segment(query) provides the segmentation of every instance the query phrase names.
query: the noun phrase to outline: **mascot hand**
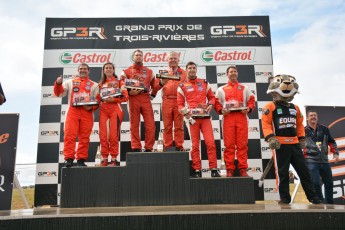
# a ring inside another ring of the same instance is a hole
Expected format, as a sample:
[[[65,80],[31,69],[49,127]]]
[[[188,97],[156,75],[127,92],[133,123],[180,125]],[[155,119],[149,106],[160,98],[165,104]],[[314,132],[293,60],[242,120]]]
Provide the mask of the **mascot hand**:
[[[305,149],[307,144],[305,139],[301,139],[300,141],[299,139],[299,145],[301,149]]]
[[[276,138],[277,137],[270,137],[272,138],[268,139],[268,143],[270,148],[272,149],[276,149],[276,150],[280,149],[281,144],[280,143]]]

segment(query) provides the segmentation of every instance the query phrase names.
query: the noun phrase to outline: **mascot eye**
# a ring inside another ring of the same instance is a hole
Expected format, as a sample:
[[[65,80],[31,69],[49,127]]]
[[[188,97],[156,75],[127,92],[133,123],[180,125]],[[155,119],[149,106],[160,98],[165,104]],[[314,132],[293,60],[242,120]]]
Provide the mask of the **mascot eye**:
[[[295,82],[295,78],[294,77],[290,77],[290,82],[293,83]]]
[[[274,81],[278,83],[281,83],[281,79],[280,78],[276,78]]]

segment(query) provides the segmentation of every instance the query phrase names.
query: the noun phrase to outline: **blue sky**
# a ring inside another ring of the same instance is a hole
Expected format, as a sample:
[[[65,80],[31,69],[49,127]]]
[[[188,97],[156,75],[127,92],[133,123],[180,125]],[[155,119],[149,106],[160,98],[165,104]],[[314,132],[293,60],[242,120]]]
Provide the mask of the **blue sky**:
[[[31,0],[0,1],[1,51],[1,73],[0,80],[8,101],[0,107],[0,113],[20,113],[17,159],[17,164],[32,163],[36,162],[40,100],[44,39],[45,18],[84,17],[166,17],[221,16],[243,16],[268,15],[270,19],[274,69],[274,74],[283,73],[295,75],[300,86],[300,94],[296,96],[294,102],[302,107],[306,105],[324,105],[345,106],[344,100],[345,76],[344,63],[345,45],[343,41],[345,37],[345,1],[337,0],[330,1],[294,0],[285,1],[277,0],[261,1],[263,0],[221,1],[201,0],[197,1],[183,0],[159,1],[155,0],[137,1],[127,1],[119,0],[111,2],[102,0],[94,1],[88,0],[78,1],[56,0],[42,2]],[[35,178],[35,166],[18,165],[16,170],[20,171],[19,180],[22,185],[34,184]]]

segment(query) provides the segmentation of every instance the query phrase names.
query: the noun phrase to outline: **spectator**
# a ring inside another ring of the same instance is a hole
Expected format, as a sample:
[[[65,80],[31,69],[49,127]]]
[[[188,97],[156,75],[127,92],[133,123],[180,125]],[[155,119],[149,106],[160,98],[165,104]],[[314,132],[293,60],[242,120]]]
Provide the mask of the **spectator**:
[[[6,102],[6,98],[3,91],[1,84],[0,82],[0,105],[1,105]]]
[[[333,197],[333,179],[332,172],[328,158],[328,145],[330,148],[330,150],[333,154],[333,158],[335,163],[337,163],[339,159],[339,151],[337,145],[335,141],[331,135],[330,130],[325,126],[318,123],[318,115],[316,111],[311,110],[307,112],[307,126],[305,126],[306,139],[307,143],[305,151],[305,157],[307,162],[307,166],[309,170],[316,192],[320,200],[321,200],[326,204],[334,204]],[[325,199],[323,196],[321,186],[321,181],[323,182],[325,190]]]

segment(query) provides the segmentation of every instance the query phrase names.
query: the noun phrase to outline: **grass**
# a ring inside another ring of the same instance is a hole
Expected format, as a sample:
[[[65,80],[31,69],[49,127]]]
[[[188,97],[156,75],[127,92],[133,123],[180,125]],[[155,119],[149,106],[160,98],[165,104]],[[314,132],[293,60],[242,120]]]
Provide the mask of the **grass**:
[[[13,189],[12,198],[12,210],[22,209],[26,209],[25,203],[24,202],[22,198],[18,189]],[[34,191],[36,191],[32,188],[26,188],[28,189],[23,189],[24,194],[26,198],[30,208],[33,208],[34,200]]]
[[[303,189],[301,183],[297,191],[297,192],[294,202],[295,203],[301,203],[310,204],[310,203],[306,197],[306,196]],[[294,184],[290,184],[290,194],[292,195],[293,192],[296,185]]]

